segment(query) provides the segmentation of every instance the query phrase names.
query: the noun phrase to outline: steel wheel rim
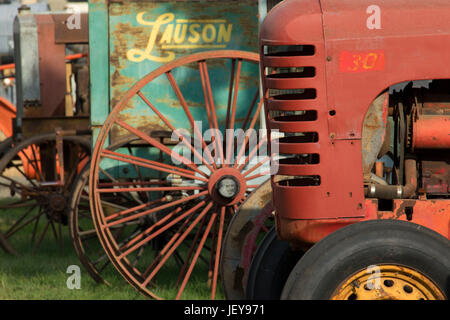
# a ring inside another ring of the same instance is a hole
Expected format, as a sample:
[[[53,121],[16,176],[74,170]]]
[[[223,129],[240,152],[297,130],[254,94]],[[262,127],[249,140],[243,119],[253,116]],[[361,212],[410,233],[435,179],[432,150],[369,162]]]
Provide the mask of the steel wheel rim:
[[[404,266],[387,264],[378,266],[379,270],[379,274],[373,274],[365,269],[358,272],[349,277],[341,283],[332,295],[331,300],[446,300],[445,295],[432,280],[420,272],[411,268]]]
[[[246,182],[259,178],[252,175],[261,164],[248,168],[239,164],[226,163],[223,167],[216,167],[214,163],[209,163],[210,175],[199,172],[197,167],[187,165],[182,169],[169,167],[182,176],[195,176],[194,181],[202,181],[204,187],[192,190],[199,193],[191,195],[179,202],[175,201],[158,210],[150,209],[145,213],[136,214],[133,218],[138,218],[179,205],[178,210],[187,201],[191,201],[196,204],[188,209],[183,208],[181,213],[172,214],[169,218],[176,217],[164,226],[158,227],[153,233],[146,233],[138,240],[147,240],[140,245],[143,246],[168,229],[177,226],[183,221],[185,225],[180,227],[160,252],[164,252],[164,256],[160,256],[152,262],[157,264],[152,271],[138,270],[130,267],[126,257],[130,252],[125,251],[114,243],[108,228],[118,223],[126,222],[129,217],[115,221],[111,219],[129,214],[123,212],[112,218],[105,215],[100,206],[101,196],[97,183],[99,176],[99,169],[101,158],[106,156],[120,158],[118,154],[105,154],[103,146],[113,125],[117,124],[161,150],[150,136],[146,136],[116,118],[132,97],[139,96],[156,114],[155,109],[147,97],[143,96],[141,89],[158,76],[165,75],[170,83],[192,125],[192,113],[189,118],[189,107],[183,107],[183,98],[176,81],[170,72],[176,68],[191,63],[197,63],[202,82],[202,88],[209,117],[209,124],[217,124],[217,119],[214,113],[214,98],[210,87],[207,61],[215,59],[232,60],[232,70],[228,109],[227,128],[234,128],[237,93],[239,89],[240,71],[243,63],[249,63],[258,64],[259,56],[253,53],[234,51],[219,51],[191,55],[168,64],[147,75],[133,86],[111,112],[98,138],[94,151],[89,184],[91,199],[91,208],[100,240],[112,262],[126,280],[142,293],[156,299],[162,298],[151,290],[152,280],[164,265],[165,259],[169,258],[186,239],[193,236],[194,228],[202,227],[197,232],[188,256],[180,273],[178,282],[179,288],[175,298],[180,298],[196,264],[197,259],[201,257],[203,246],[208,243],[210,235],[213,235],[214,245],[210,249],[212,266],[209,270],[211,287],[211,298],[215,299],[218,277],[218,267],[223,236],[228,217],[232,215],[239,205],[256,185],[252,185]],[[231,202],[222,203],[215,197],[214,188],[224,176],[230,176],[237,181],[240,187],[240,193],[236,194]],[[243,122],[253,129],[262,109],[262,100],[247,112],[250,116]],[[243,151],[236,153],[246,159],[252,157]],[[225,147],[223,147],[223,159],[227,160]],[[245,167],[247,176],[240,174]],[[138,247],[126,246],[129,251]],[[185,223],[192,218],[192,225]],[[259,87],[255,95],[259,99]],[[145,278],[144,282],[139,282],[138,278]],[[132,245],[140,244],[135,240]]]

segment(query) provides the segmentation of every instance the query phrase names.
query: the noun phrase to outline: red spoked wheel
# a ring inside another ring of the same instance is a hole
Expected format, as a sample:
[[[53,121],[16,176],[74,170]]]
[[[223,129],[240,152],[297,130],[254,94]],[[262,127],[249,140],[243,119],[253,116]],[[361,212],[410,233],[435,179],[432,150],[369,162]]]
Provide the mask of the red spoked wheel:
[[[263,166],[269,163],[270,157],[261,157],[261,150],[266,148],[266,137],[250,135],[257,127],[263,103],[260,97],[258,77],[259,56],[254,53],[238,51],[211,51],[187,56],[166,65],[150,73],[134,85],[114,108],[105,123],[97,139],[92,160],[89,184],[91,208],[99,238],[110,259],[125,279],[142,293],[155,299],[195,299],[216,298],[220,255],[224,233],[231,217],[245,199],[270,174]],[[107,138],[121,129],[149,144],[155,152],[132,154],[126,151],[110,151],[106,145]],[[105,169],[111,161],[115,162],[111,168],[121,164],[140,167],[141,174],[134,179],[133,185],[116,182],[103,183]],[[110,193],[133,194],[145,193],[148,200],[125,209],[107,212],[103,210],[102,201]],[[113,234],[114,227],[138,220],[145,226],[140,233],[118,244]],[[147,125],[141,124],[138,128],[129,123],[130,104],[134,107],[139,103],[145,105],[152,113]],[[178,110],[166,109],[154,96],[157,92],[148,89],[154,81],[159,81],[155,91],[166,87],[175,98]],[[153,137],[153,127],[171,132],[177,143],[190,152],[189,156]],[[176,130],[181,128],[174,119],[182,116],[186,119],[183,128],[197,138],[191,139]],[[185,94],[202,96],[203,104],[185,98]],[[208,123],[209,135],[204,135],[197,121]],[[247,134],[236,137],[234,132],[225,129],[244,129]],[[228,72],[228,77],[217,76],[217,69]],[[159,185],[150,185],[152,179],[161,180]],[[138,254],[142,255],[137,264],[132,262]]]

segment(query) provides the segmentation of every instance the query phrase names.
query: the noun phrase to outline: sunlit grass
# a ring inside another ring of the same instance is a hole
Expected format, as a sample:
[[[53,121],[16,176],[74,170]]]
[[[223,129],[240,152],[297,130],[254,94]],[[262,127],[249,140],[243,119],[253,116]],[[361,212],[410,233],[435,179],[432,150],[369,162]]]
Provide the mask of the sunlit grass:
[[[49,229],[38,251],[33,255],[33,246],[30,240],[34,228],[33,223],[11,237],[10,242],[20,256],[11,256],[5,253],[0,248],[0,299],[47,300],[126,300],[147,299],[133,287],[112,267],[105,270],[104,277],[110,282],[111,286],[96,283],[83,268],[73,248],[69,235],[68,226],[62,226],[63,249],[60,253],[60,244],[55,239],[53,232]],[[181,299],[204,300],[209,299],[211,294],[207,284],[208,266],[204,263],[199,263],[195,268]],[[168,267],[166,272],[158,277],[158,287],[153,291],[159,296],[164,298],[176,296],[177,288],[175,284],[178,275],[179,267],[175,263],[173,267]],[[24,210],[25,209],[0,209],[1,230],[6,230],[7,225],[13,224]],[[78,265],[81,270],[81,289],[71,289],[67,288],[67,280],[72,274],[67,272],[67,268],[72,265]],[[215,299],[225,299],[219,282]],[[37,238],[45,225],[46,218],[42,217],[37,234]],[[5,199],[0,203],[5,205]],[[151,257],[145,257],[148,262]]]

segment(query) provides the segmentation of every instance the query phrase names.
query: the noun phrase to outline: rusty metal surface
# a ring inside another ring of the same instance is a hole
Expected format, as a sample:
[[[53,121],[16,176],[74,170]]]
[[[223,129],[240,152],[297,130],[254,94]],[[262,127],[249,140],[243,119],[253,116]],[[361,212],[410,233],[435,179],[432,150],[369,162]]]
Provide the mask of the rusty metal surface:
[[[371,199],[367,199],[365,205],[367,212],[366,218],[360,219],[334,219],[312,220],[299,220],[287,219],[277,216],[277,231],[282,239],[290,242],[294,245],[301,247],[307,244],[312,244],[317,242],[337,230],[348,225],[362,221],[382,219],[389,219],[407,221],[426,227],[437,232],[446,238],[450,240],[450,217],[447,212],[450,212],[450,200],[401,200],[403,199],[393,200],[393,211],[379,211],[379,200]]]
[[[65,115],[66,72],[65,57],[65,45],[59,44],[55,44],[55,24],[51,15],[35,15],[37,25],[38,43],[39,65],[40,87],[40,105],[39,116],[61,116]],[[27,109],[25,109],[24,117],[28,117]],[[38,115],[33,112],[34,117]]]
[[[240,300],[245,298],[245,290],[248,273],[253,256],[258,244],[256,239],[260,233],[265,234],[265,222],[271,218],[273,209],[270,203],[272,198],[270,181],[267,181],[255,190],[240,207],[230,222],[225,235],[223,249],[221,257],[220,273],[226,298],[230,300]]]
[[[446,46],[436,51],[432,47],[450,43],[450,4],[437,0],[433,0],[426,3],[416,0],[405,5],[406,1],[400,0],[387,2],[379,5],[384,15],[392,15],[395,19],[384,20],[383,28],[374,30],[367,28],[367,9],[372,3],[356,0],[341,2],[325,0],[320,2],[312,0],[286,0],[272,10],[263,23],[260,35],[262,59],[261,73],[266,73],[265,67],[288,68],[302,66],[312,66],[316,68],[316,75],[306,79],[294,74],[275,80],[271,74],[263,78],[265,94],[274,89],[291,89],[316,90],[316,95],[288,94],[266,98],[267,111],[294,111],[317,110],[317,120],[313,122],[291,119],[284,124],[276,123],[267,115],[269,129],[277,129],[290,135],[279,140],[280,153],[291,155],[302,154],[319,154],[320,162],[307,164],[295,163],[280,164],[279,174],[290,176],[290,180],[273,182],[274,204],[280,219],[340,219],[362,217],[368,215],[363,192],[362,132],[364,119],[372,102],[390,86],[404,81],[430,79],[450,79],[450,66],[441,62],[449,60],[449,51]],[[309,141],[291,135],[306,132],[315,132],[319,138]],[[278,47],[285,51],[279,54],[270,54],[270,49]],[[448,125],[441,129],[440,135],[445,135],[448,130]],[[420,26],[414,23],[412,17],[420,17]],[[312,47],[309,53],[300,48]],[[386,112],[378,113],[385,120]],[[404,66],[424,66],[417,68],[409,68]],[[403,52],[414,52],[408,56]]]
[[[413,128],[412,149],[450,149],[450,115],[421,115],[419,119],[416,119],[413,123]]]
[[[390,139],[390,137],[386,137],[388,107],[389,101],[389,94],[386,92],[375,99],[369,108],[363,123],[362,138],[363,173],[365,178],[369,175],[379,155],[386,138]]]
[[[220,49],[257,51],[257,43],[258,21],[257,12],[258,0],[246,0],[244,1],[200,1],[190,2],[188,9],[185,2],[141,2],[137,1],[125,2],[114,2],[109,5],[109,30],[110,94],[111,106],[116,105],[130,87],[149,72],[164,64],[182,56],[194,53]],[[177,127],[183,127],[187,120],[180,116],[180,108],[177,97],[172,93],[168,82],[162,78],[155,81],[156,88],[144,88],[144,91],[155,93],[160,110],[171,110],[172,117],[177,119]],[[130,100],[127,113],[122,114],[122,119],[142,129],[153,130],[166,130],[165,126],[138,101]],[[180,85],[187,102],[198,107],[192,113],[199,119],[203,96],[189,84],[195,82],[200,73],[189,66],[177,72],[184,73],[186,81]],[[241,87],[253,86],[258,80],[257,68],[254,73],[246,76],[249,83]],[[118,127],[112,134],[112,141],[119,141],[126,132]],[[216,101],[219,115],[226,111],[226,105],[221,101]],[[228,67],[217,65],[215,69],[216,77],[229,77],[224,74],[219,76],[220,69]],[[97,124],[97,114],[100,110],[94,112],[93,123]],[[240,113],[237,118],[242,122],[245,114]],[[207,121],[205,114],[202,120]],[[243,90],[242,95],[246,94]]]
[[[65,130],[81,131],[85,131],[89,130],[90,123],[89,120],[90,120],[88,116],[76,117],[31,117],[23,119],[22,129],[23,135],[26,138],[39,134],[46,132],[53,132],[54,128],[61,127]]]
[[[450,192],[450,165],[449,161],[450,157],[447,157],[447,161],[427,161],[425,160],[421,162],[422,168],[422,187],[427,194],[434,195],[448,195]]]

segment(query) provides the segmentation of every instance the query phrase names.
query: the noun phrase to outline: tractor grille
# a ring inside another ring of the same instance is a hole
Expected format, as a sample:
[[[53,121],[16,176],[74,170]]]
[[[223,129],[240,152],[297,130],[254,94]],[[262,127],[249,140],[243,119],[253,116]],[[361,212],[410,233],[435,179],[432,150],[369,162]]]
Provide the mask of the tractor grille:
[[[263,54],[262,65],[263,83],[265,95],[266,115],[268,129],[280,131],[280,137],[273,142],[278,145],[280,159],[278,173],[272,177],[275,207],[279,210],[283,208],[284,199],[308,199],[312,202],[311,197],[321,198],[323,178],[322,170],[324,160],[321,153],[320,142],[328,140],[328,113],[326,105],[325,72],[323,45],[305,44],[301,45],[280,46],[266,45],[262,46]],[[293,212],[294,208],[284,208],[283,216],[299,215]],[[311,207],[305,203],[306,207]]]

